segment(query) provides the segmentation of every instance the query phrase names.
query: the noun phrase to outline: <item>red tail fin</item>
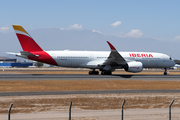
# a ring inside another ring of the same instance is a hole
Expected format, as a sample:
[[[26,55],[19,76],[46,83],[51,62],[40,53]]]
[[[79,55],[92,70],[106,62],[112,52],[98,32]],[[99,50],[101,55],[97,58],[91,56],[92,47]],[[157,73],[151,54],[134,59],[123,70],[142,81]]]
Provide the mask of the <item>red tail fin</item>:
[[[18,25],[13,25],[13,27],[15,31],[21,45],[23,50],[25,51],[32,52],[39,51],[43,51],[43,50],[33,39],[24,29],[22,26]]]

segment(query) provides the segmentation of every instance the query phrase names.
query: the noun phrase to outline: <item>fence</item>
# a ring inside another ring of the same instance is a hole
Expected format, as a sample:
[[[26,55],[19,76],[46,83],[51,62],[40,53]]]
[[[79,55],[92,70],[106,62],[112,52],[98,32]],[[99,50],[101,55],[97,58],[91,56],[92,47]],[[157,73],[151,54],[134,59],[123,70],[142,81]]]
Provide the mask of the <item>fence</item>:
[[[77,109],[86,110],[105,110],[109,109],[114,110],[119,110],[119,115],[118,113],[119,118],[123,119],[123,111],[122,109],[122,114],[119,109],[124,108],[124,113],[125,113],[124,117],[128,119],[127,117],[131,117],[132,115],[128,115],[127,116],[126,111],[133,110],[142,109],[163,108],[167,108],[167,112],[171,101],[172,101],[172,97],[166,96],[157,96],[149,97],[151,96],[139,97],[119,97],[109,96],[107,97],[89,97],[85,98],[85,97],[65,98],[48,98],[28,99],[15,99],[11,101],[1,101],[0,99],[0,113],[7,114],[8,108],[9,110],[9,106],[13,101],[12,111],[10,112],[15,113],[30,113],[34,112],[53,111],[58,111],[60,112],[64,110],[68,110],[70,102],[72,101],[72,111]],[[173,103],[173,107],[179,108],[180,106],[179,101],[180,103],[180,98],[178,97],[173,99],[175,99],[175,102]],[[127,101],[125,103],[122,107],[123,100],[125,99]],[[168,112],[162,114],[166,114],[166,116],[168,116]],[[144,114],[140,114],[141,117]],[[133,115],[135,117],[139,117],[137,116]],[[171,112],[169,108],[170,114]],[[169,118],[170,119],[171,115]]]

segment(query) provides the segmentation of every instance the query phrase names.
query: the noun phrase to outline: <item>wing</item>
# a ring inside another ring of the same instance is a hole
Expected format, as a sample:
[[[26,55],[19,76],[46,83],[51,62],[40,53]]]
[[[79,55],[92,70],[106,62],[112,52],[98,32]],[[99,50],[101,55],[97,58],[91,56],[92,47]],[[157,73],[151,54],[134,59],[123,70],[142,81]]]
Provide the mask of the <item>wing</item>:
[[[111,43],[107,41],[107,42],[111,49],[111,52],[108,58],[103,64],[106,65],[121,65],[119,66],[123,65],[122,66],[126,64],[126,61],[125,60],[115,48]]]

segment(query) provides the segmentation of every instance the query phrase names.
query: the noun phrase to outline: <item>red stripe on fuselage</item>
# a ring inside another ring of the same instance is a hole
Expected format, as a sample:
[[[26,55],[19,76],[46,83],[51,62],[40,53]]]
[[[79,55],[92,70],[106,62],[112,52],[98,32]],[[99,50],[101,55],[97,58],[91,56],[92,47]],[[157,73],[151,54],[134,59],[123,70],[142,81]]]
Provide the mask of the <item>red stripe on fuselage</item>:
[[[56,62],[47,52],[43,51],[39,51],[37,52],[31,52],[32,54],[37,55],[39,56],[37,57],[28,57],[29,59],[41,62],[49,64],[58,66],[58,64]]]

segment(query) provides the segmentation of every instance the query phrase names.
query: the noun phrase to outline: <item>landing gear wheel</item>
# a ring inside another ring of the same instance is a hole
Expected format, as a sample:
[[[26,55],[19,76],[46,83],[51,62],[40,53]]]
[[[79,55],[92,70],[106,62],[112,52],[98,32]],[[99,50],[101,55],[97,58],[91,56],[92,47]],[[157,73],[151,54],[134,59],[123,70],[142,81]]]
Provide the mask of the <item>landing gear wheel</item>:
[[[105,75],[106,73],[106,71],[102,71],[101,74],[101,75]]]
[[[89,71],[89,75],[99,75],[99,71]]]
[[[164,68],[166,70],[164,71],[164,75],[168,75],[169,74],[169,71],[167,70],[167,68]],[[167,71],[168,71],[168,72]]]
[[[94,71],[94,75],[99,75],[99,71]]]
[[[167,75],[167,72],[164,72],[164,75]]]
[[[102,70],[101,75],[112,75],[112,72],[110,71],[103,71]]]
[[[93,75],[93,71],[89,71],[89,75]]]

